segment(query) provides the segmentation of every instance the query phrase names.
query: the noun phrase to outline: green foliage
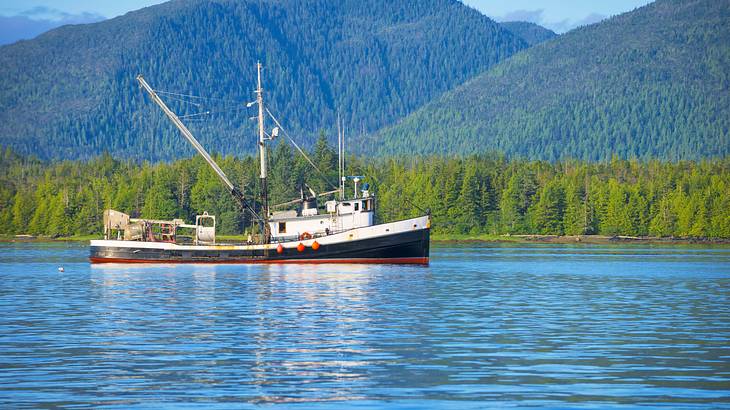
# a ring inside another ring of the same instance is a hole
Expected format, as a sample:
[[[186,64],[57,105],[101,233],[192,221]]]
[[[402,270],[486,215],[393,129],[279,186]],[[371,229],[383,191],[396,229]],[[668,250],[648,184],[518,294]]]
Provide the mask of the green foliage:
[[[614,159],[610,162],[593,163],[570,161],[551,163],[515,160],[508,162],[493,156],[472,156],[465,159],[448,159],[441,157],[429,157],[419,161],[390,159],[377,161],[377,165],[368,168],[368,175],[375,180],[381,220],[413,216],[428,208],[432,211],[434,232],[440,234],[578,234],[711,238],[728,238],[730,223],[730,158],[699,162],[639,162]]]
[[[586,234],[710,238],[730,238],[730,158],[693,162],[640,162],[615,159],[609,162],[592,163],[571,161],[552,163],[519,160],[507,161],[502,156],[482,155],[463,158],[428,157],[421,160],[388,158],[371,160],[366,165],[361,158],[348,158],[347,175],[365,175],[377,200],[377,220],[384,221],[406,218],[432,210],[434,232],[440,234],[494,235],[499,234]],[[238,234],[253,229],[249,216],[243,213],[205,162],[199,157],[154,165],[120,161],[104,156],[88,161],[44,163],[10,153],[0,158],[0,217],[2,234],[40,234],[54,236],[100,234],[103,208],[111,207],[131,215],[152,218],[180,218],[190,221],[205,211],[218,216],[218,231],[222,234]],[[292,156],[291,147],[277,146],[270,159],[272,197],[279,203],[298,198],[301,184],[327,187],[321,176]],[[254,203],[259,191],[259,163],[256,157],[237,158],[217,156],[216,160],[230,177]],[[329,146],[322,141],[308,155],[323,167],[334,159]]]
[[[637,10],[577,29],[516,54],[455,89],[444,94],[390,128],[383,130],[363,143],[362,151],[389,155],[470,154],[496,150],[512,157],[555,161],[570,157],[588,160],[608,160],[613,157],[672,160],[730,156],[730,50],[730,2],[711,0],[659,0]]]
[[[502,216],[502,232],[518,234],[527,233],[530,227],[527,211],[532,203],[537,187],[535,177],[529,168],[519,168],[514,170],[504,191],[501,197],[500,207]]]
[[[565,207],[563,220],[564,224],[564,233],[570,235],[581,235],[593,233],[592,225],[593,221],[593,214],[588,202],[585,186],[581,181],[573,180],[568,182],[565,191]]]
[[[206,0],[166,2],[95,24],[63,26],[31,40],[0,47],[0,143],[18,152],[50,159],[87,159],[107,151],[119,158],[166,160],[188,156],[193,152],[159,110],[139,88],[134,77],[141,72],[155,89],[215,98],[211,100],[194,99],[195,105],[180,103],[180,96],[160,94],[180,115],[210,113],[184,119],[204,146],[215,146],[222,154],[243,154],[255,151],[255,123],[247,120],[255,111],[245,109],[256,80],[255,62],[262,61],[266,103],[299,142],[310,147],[322,127],[333,127],[338,110],[348,126],[348,136],[370,132],[393,122],[528,45],[485,16],[455,0],[356,0],[314,1]]]
[[[543,234],[557,234],[562,235],[564,231],[565,196],[565,194],[560,181],[556,179],[551,181],[543,187],[540,193],[539,198],[535,205],[534,212],[534,226],[537,232]]]
[[[557,34],[551,30],[531,22],[513,21],[515,22],[501,22],[500,25],[525,41],[528,45],[532,46],[557,37]]]

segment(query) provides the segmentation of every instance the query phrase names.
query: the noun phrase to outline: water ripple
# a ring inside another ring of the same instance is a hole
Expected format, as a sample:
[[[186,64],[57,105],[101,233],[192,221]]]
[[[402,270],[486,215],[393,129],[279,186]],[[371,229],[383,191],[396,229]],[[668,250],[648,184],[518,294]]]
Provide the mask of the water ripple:
[[[430,267],[334,265],[312,266],[121,265],[89,266],[84,245],[4,244],[0,250],[0,401],[3,407],[162,407],[186,405],[205,408],[267,405],[341,408],[345,400],[353,407],[439,408],[532,407],[624,408],[629,407],[730,407],[730,250],[725,248],[686,247],[681,248],[557,246],[436,247]]]

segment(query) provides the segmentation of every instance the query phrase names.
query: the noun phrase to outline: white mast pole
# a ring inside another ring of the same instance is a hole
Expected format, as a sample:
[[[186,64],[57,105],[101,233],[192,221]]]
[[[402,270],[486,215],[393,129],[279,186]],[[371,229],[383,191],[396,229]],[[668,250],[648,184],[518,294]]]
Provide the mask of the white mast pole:
[[[260,179],[267,179],[266,155],[265,142],[264,116],[263,115],[263,91],[261,83],[261,70],[262,66],[260,62],[257,63],[258,77],[258,87],[256,91],[258,108],[259,143],[260,159]]]
[[[260,175],[262,194],[262,206],[264,225],[264,232],[261,233],[264,235],[264,243],[268,243],[270,239],[270,229],[268,225],[269,210],[268,199],[267,172],[266,147],[265,142],[266,136],[264,126],[264,117],[263,94],[261,75],[262,65],[259,60],[257,63],[258,85],[256,92],[257,97],[258,111],[259,138],[260,168]]]
[[[345,146],[345,128],[343,123],[342,126],[342,165],[343,173],[341,178],[342,190],[342,195],[344,200],[345,198],[345,183],[347,178],[346,173],[346,164],[345,159],[346,161]]]
[[[338,148],[338,177],[339,181],[338,182],[340,194],[340,199],[343,200],[344,198],[343,184],[342,180],[343,174],[343,169],[342,162],[343,164],[342,151],[342,141],[341,124],[340,115],[338,111],[337,120],[337,126]]]

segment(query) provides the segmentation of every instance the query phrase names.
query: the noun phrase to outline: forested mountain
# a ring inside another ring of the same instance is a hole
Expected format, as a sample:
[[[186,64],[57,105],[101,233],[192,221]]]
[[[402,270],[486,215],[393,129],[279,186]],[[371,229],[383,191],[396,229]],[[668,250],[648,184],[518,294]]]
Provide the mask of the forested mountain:
[[[557,37],[557,34],[551,30],[534,23],[519,21],[514,21],[512,22],[501,22],[500,24],[505,28],[525,41],[528,45],[532,46],[551,39]]]
[[[362,146],[365,151],[376,147],[379,153],[470,153],[497,150],[511,156],[552,160],[567,157],[589,160],[608,159],[615,155],[626,158],[694,159],[730,155],[730,1],[726,0],[660,0],[649,5],[590,26],[580,28],[525,50],[432,102],[395,126],[375,135]]]
[[[417,109],[428,101],[526,47],[526,43],[480,13],[455,0],[203,0],[175,0],[98,23],[60,27],[31,40],[0,47],[0,145],[12,147],[15,151],[47,158],[87,158],[107,150],[115,156],[159,160],[191,154],[174,129],[138,87],[134,77],[141,72],[153,87],[165,91],[215,98],[201,99],[168,94],[164,96],[180,114],[212,113],[188,118],[191,128],[204,145],[220,152],[241,154],[254,149],[252,112],[243,106],[253,98],[256,60],[264,63],[264,82],[269,106],[303,142],[312,142],[320,129],[333,127],[338,109],[351,134],[372,132]]]

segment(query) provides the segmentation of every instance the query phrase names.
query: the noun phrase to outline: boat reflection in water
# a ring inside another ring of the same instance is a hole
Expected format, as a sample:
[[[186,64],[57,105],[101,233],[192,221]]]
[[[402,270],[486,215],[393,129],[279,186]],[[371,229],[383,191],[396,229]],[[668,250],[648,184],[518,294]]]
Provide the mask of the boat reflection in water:
[[[378,292],[394,273],[387,266],[347,264],[335,265],[152,265],[98,264],[91,266],[105,310],[115,313],[99,317],[99,326],[116,347],[104,361],[143,363],[145,367],[120,376],[126,380],[138,376],[137,370],[151,375],[160,372],[180,380],[179,385],[208,383],[215,392],[239,389],[243,383],[256,390],[247,400],[257,402],[297,402],[364,399],[362,395],[347,387],[367,385],[373,366],[392,360],[392,354],[370,343],[385,324],[378,320],[385,299]],[[417,300],[422,298],[424,274],[429,268],[400,267],[399,282],[410,275],[415,286],[403,290]],[[298,386],[299,393],[292,395],[293,386]]]

